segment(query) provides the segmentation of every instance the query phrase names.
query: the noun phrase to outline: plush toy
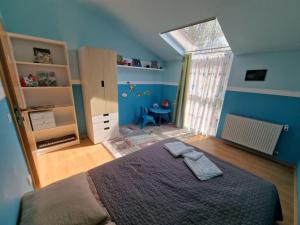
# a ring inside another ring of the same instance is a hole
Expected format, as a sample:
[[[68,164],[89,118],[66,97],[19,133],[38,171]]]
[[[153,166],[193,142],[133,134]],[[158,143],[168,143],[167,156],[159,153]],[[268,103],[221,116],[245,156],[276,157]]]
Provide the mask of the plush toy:
[[[165,100],[163,100],[161,104],[163,108],[169,108],[169,102],[166,98]]]
[[[28,74],[30,75],[24,75],[21,79],[21,86],[24,87],[37,87],[38,85],[38,80],[36,76],[32,74]]]

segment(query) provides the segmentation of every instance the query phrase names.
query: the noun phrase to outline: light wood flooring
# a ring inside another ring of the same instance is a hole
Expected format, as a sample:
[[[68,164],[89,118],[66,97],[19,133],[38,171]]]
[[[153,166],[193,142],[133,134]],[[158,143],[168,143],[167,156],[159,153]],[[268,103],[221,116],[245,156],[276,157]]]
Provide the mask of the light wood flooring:
[[[230,146],[220,141],[213,138],[203,138],[203,136],[196,136],[188,141],[187,142],[212,154],[223,160],[253,173],[265,179],[270,181],[276,185],[279,193],[284,215],[284,223],[279,224],[289,225],[296,224],[294,216],[294,198],[296,199],[294,188],[294,169],[277,163],[248,152]],[[80,145],[62,150],[37,156],[36,161],[39,176],[42,187],[75,174],[86,171],[97,166],[101,165],[114,159],[112,155],[100,144],[94,145],[87,139],[82,140]]]
[[[66,149],[44,154],[36,156],[35,159],[36,163],[41,186],[42,187],[46,186],[54,182],[71,176],[79,173],[87,171],[93,168],[113,160],[114,158],[101,144],[93,145],[89,139],[82,139],[80,145],[73,146]]]

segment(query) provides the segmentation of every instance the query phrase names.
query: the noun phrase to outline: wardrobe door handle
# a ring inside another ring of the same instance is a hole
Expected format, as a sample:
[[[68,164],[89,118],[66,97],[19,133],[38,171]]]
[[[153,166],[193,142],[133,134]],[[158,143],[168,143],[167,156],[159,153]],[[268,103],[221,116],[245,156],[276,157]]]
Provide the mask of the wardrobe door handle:
[[[101,83],[101,87],[104,87],[105,85],[104,80],[102,80]]]

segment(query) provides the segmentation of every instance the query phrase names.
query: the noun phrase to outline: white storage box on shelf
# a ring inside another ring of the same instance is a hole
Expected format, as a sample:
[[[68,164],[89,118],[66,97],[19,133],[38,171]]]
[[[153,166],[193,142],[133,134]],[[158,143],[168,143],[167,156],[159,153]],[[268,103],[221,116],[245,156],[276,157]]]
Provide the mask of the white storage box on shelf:
[[[56,124],[54,115],[53,111],[43,111],[41,112],[33,112],[29,113],[30,120],[31,122],[32,130],[35,131],[46,129],[48,129],[56,127]]]

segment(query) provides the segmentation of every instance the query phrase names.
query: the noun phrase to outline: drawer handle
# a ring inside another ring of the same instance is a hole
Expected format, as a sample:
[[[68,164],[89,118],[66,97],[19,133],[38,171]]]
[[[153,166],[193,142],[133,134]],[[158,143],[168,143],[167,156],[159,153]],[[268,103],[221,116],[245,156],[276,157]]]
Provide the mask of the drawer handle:
[[[109,127],[105,127],[104,130],[109,130],[111,128]]]
[[[105,121],[103,122],[105,123],[109,123],[109,120]]]
[[[103,114],[103,116],[109,116],[109,114]]]

